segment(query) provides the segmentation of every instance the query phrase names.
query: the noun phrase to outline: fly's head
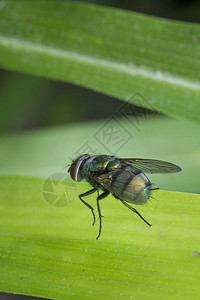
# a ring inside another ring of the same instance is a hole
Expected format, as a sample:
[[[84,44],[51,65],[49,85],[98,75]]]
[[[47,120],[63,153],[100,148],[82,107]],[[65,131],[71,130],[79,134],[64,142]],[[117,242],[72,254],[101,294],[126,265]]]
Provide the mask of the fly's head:
[[[69,172],[72,179],[76,181],[81,181],[83,178],[81,174],[81,170],[85,162],[89,157],[90,159],[90,155],[86,154],[80,156],[79,157],[72,161],[72,162],[68,170],[68,172]]]

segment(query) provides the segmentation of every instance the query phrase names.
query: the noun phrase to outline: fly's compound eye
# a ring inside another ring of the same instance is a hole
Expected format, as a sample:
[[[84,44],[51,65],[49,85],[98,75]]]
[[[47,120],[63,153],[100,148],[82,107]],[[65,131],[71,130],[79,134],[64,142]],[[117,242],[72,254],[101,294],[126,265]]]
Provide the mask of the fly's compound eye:
[[[81,179],[80,172],[79,173],[80,169],[80,168],[82,164],[83,164],[86,159],[90,157],[88,154],[85,154],[83,155],[78,158],[73,162],[68,170],[69,173],[70,171],[70,175],[73,180],[77,181],[81,181],[82,177]]]

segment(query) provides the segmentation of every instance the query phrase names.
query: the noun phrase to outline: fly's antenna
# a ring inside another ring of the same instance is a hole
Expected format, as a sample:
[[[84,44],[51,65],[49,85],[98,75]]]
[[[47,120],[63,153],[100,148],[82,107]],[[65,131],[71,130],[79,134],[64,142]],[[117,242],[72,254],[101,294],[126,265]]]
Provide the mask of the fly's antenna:
[[[63,168],[64,169],[69,168],[71,164],[65,164]]]

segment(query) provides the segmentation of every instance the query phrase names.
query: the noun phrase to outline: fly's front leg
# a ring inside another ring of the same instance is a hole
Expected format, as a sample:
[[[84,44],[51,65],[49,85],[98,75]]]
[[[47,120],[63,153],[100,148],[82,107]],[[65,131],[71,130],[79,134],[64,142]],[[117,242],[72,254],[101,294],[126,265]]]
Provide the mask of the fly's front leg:
[[[141,214],[135,209],[128,204],[126,202],[119,198],[116,199],[118,199],[126,206],[138,215],[144,222],[150,226],[151,226],[151,224],[143,218]]]
[[[97,207],[99,216],[100,224],[99,229],[99,233],[96,239],[98,240],[98,238],[99,238],[101,234],[102,222],[102,215],[101,213],[99,201],[103,199],[109,195],[109,191],[106,191],[104,192],[100,195],[97,197]]]
[[[92,225],[96,224],[95,223],[95,216],[93,207],[87,203],[87,202],[82,199],[82,197],[88,196],[88,195],[92,194],[97,191],[95,188],[93,189],[88,191],[84,193],[79,195],[79,199],[91,210],[93,217],[93,223]]]

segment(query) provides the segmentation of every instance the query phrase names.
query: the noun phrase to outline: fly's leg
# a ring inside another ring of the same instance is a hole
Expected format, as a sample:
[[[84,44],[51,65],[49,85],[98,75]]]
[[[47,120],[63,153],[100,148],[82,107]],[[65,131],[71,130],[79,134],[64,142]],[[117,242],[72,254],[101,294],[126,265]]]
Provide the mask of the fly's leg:
[[[96,239],[98,240],[98,238],[99,238],[101,234],[102,222],[102,217],[103,217],[101,213],[99,202],[99,201],[103,199],[109,195],[109,191],[106,191],[104,192],[100,195],[97,197],[97,206],[99,217],[100,222],[99,231],[98,235]]]
[[[150,192],[151,191],[159,190],[158,186],[157,188],[150,188]],[[155,198],[150,194],[149,198],[155,199],[157,198]]]
[[[92,194],[98,190],[94,189],[96,188],[92,189],[84,193],[79,195],[79,199],[91,210],[93,217],[93,222],[92,226],[93,225],[95,224],[95,216],[93,207],[87,203],[87,202],[82,199],[82,197],[88,196],[88,195]]]
[[[145,220],[139,212],[124,201],[122,199],[118,198],[116,199],[118,199],[126,206],[138,215],[144,222],[150,226],[151,226],[151,224]]]

